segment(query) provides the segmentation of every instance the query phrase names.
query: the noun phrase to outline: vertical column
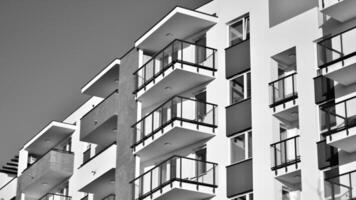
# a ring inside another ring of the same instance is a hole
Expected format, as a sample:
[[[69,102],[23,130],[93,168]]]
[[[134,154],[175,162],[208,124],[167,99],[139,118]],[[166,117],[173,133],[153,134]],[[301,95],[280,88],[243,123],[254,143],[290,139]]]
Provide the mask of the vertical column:
[[[129,200],[133,199],[133,191],[131,186],[130,181],[134,179],[135,169],[135,161],[134,156],[132,152],[131,146],[133,141],[134,133],[134,129],[130,126],[135,123],[136,119],[137,107],[135,99],[133,92],[135,88],[135,77],[131,74],[137,69],[138,65],[138,53],[136,49],[132,49],[121,58],[120,72],[119,83],[118,108],[118,118],[117,125],[118,129],[117,140],[117,154],[116,177],[116,199],[121,200]]]

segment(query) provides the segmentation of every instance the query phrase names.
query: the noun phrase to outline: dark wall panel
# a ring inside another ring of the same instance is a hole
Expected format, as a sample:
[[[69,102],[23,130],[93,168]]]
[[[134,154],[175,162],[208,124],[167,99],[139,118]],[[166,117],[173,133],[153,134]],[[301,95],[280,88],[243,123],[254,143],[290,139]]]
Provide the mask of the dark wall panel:
[[[249,69],[250,67],[250,40],[247,40],[230,47],[225,50],[226,64],[226,79],[230,78],[235,75],[245,71]]]
[[[239,194],[245,193],[253,190],[253,182],[252,159],[249,159],[244,161],[227,167],[227,197],[229,198]]]
[[[247,130],[247,129],[251,128],[251,99],[248,99],[243,101],[236,104],[234,104],[226,108],[226,134],[228,137],[231,136],[236,133]]]

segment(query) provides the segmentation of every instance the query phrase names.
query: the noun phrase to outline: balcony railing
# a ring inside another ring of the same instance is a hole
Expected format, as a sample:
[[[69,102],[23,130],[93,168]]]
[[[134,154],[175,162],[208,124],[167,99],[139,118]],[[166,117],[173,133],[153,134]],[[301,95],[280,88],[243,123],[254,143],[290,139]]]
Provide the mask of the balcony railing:
[[[296,78],[296,74],[298,73],[294,73],[276,80],[270,83],[269,82],[270,94],[270,98],[271,96],[270,103],[270,107],[274,107],[278,105],[283,104],[287,102],[292,100],[295,101],[295,100],[298,96],[296,89],[296,83],[297,85]]]
[[[332,146],[327,144],[326,140],[324,140],[317,142],[318,158],[318,166],[320,170],[335,166],[339,164],[338,153],[338,149]]]
[[[322,0],[322,8],[326,8],[342,1],[344,0]]]
[[[356,38],[356,27],[353,27],[353,28],[329,37],[323,39],[317,43],[318,59],[318,65],[320,69],[325,68],[331,65],[341,61],[342,66],[344,66],[345,62],[343,62],[347,59],[356,55],[356,46],[354,45]]]
[[[176,63],[180,64],[180,67],[186,66],[195,67],[198,73],[200,69],[208,70],[212,71],[212,75],[216,71],[215,60],[216,52],[217,50],[212,48],[176,39],[156,54],[147,62],[136,71],[133,73],[136,77],[137,83],[135,92],[137,92],[143,88],[151,82],[157,77],[162,74],[168,69],[172,66],[174,68]]]
[[[141,200],[175,181],[179,182],[180,184],[184,183],[193,184],[199,189],[199,186],[205,186],[215,188],[217,187],[217,164],[210,162],[197,160],[195,159],[178,156],[172,156],[172,157],[162,162],[150,170],[144,173],[130,182],[134,185],[134,200]]]
[[[103,153],[108,149],[114,145],[116,145],[116,141],[114,142],[102,149],[98,152],[97,152],[93,155],[91,157],[90,151],[91,153],[91,148],[89,148],[85,151],[83,153],[83,161],[79,168],[83,166],[98,156]]]
[[[278,142],[271,144],[271,150],[273,160],[272,161],[272,170],[276,170],[282,168],[295,164],[297,166],[298,162],[300,162],[299,145],[299,135],[283,140],[282,140]]]
[[[175,96],[164,103],[137,122],[132,126],[136,129],[136,133],[134,137],[134,142],[133,146],[137,146],[139,144],[143,142],[148,138],[152,136],[160,130],[171,123],[176,120],[180,121],[181,123],[185,122],[189,123],[196,124],[198,128],[201,126],[205,126],[213,128],[217,128],[217,105],[215,104],[204,102],[198,100],[186,98],[185,97]]]
[[[332,177],[325,180],[325,199],[336,200],[352,200],[356,199],[356,190],[355,192],[356,184],[356,171],[352,171],[344,174],[338,175],[336,177]]]
[[[338,132],[346,130],[346,136],[350,135],[349,134],[349,129],[356,126],[356,96],[351,98],[350,98],[337,103],[332,102],[328,103],[323,106],[320,107],[320,115],[322,135],[325,136],[330,136]]]
[[[39,199],[42,200],[71,200],[72,198],[72,197],[64,195],[51,193],[49,193],[47,194],[41,198]]]

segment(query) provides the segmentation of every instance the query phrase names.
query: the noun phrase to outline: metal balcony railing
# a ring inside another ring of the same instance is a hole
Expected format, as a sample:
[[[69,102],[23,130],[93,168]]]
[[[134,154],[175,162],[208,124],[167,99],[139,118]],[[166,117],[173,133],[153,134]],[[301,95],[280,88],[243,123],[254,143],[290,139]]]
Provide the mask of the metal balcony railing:
[[[270,103],[270,107],[274,107],[292,100],[295,101],[295,100],[298,96],[298,94],[296,90],[296,83],[297,85],[296,78],[296,74],[298,73],[294,73],[278,79],[274,81],[269,83],[270,93],[270,98],[271,96]]]
[[[355,192],[356,184],[356,171],[353,171],[349,172],[332,177],[325,179],[324,184],[325,182],[325,199],[332,200],[355,200],[356,198],[356,190]]]
[[[340,62],[344,67],[345,60],[356,55],[356,46],[354,45],[356,38],[356,27],[352,28],[337,34],[324,38],[317,42],[318,64],[319,68],[325,68],[333,64]]]
[[[162,74],[168,69],[172,66],[174,68],[176,63],[180,64],[179,67],[188,66],[195,67],[197,72],[201,69],[212,71],[212,75],[216,71],[215,60],[217,50],[212,48],[200,45],[177,39],[175,39],[163,49],[157,53],[148,61],[136,71],[134,73],[137,83],[135,93],[145,87],[157,77]]]
[[[198,160],[190,158],[178,156],[173,156],[168,159],[162,162],[153,168],[131,181],[133,185],[134,191],[134,199],[137,200],[143,199],[175,181],[179,182],[181,186],[183,183],[194,184],[199,190],[199,186],[205,186],[215,188],[217,187],[217,164],[210,162]]]
[[[355,96],[337,103],[331,102],[324,105],[320,107],[320,121],[322,133],[323,136],[331,136],[331,135],[341,131],[346,130],[346,136],[350,135],[349,134],[349,129],[356,126],[356,96]]]
[[[72,197],[60,194],[48,193],[47,194],[39,199],[40,200],[71,200],[72,198]]]
[[[200,100],[190,99],[185,97],[175,96],[168,100],[138,121],[133,126],[136,130],[134,138],[134,142],[133,147],[143,142],[148,138],[152,136],[159,131],[176,120],[180,121],[181,123],[185,122],[189,123],[196,124],[198,128],[201,126],[207,126],[213,128],[217,128],[217,105],[215,104],[199,101]]]
[[[297,165],[300,161],[299,144],[299,135],[293,137],[279,141],[275,143],[271,144],[271,151],[273,160],[272,161],[272,170],[276,170],[282,168],[295,164],[297,167]]]

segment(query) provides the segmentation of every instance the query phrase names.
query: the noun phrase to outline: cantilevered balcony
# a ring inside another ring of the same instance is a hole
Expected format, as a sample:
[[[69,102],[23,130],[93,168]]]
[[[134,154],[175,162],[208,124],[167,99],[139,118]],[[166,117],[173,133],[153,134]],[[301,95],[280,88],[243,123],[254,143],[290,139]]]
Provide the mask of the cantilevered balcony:
[[[25,193],[26,197],[38,199],[44,195],[48,192],[54,187],[61,183],[67,179],[73,174],[74,154],[71,152],[54,149],[45,154],[42,158],[37,159],[37,161],[24,170],[19,178],[19,187],[22,193]]]
[[[98,152],[88,160],[83,163],[78,170],[76,175],[81,181],[77,185],[77,186],[81,192],[90,193],[94,195],[94,200],[101,200],[105,197],[111,194],[115,193],[115,174],[116,164],[117,146],[115,142],[107,147]]]
[[[299,145],[299,135],[286,139],[282,140],[272,144],[271,145],[272,161],[272,165],[271,169],[276,173],[276,179],[283,183],[285,185],[295,190],[300,190],[301,184],[300,160]]]
[[[252,168],[253,166],[253,162],[252,158],[250,159],[244,160],[242,161],[226,167],[227,172],[227,177],[226,181],[227,187],[227,197],[229,198],[252,191],[253,189],[253,172]]]
[[[356,151],[356,146],[354,145],[356,141],[356,97],[353,97],[336,103],[332,102],[326,104],[320,107],[320,119],[322,134],[326,138],[327,144],[351,153]]]
[[[356,17],[356,11],[355,13],[356,7],[356,1],[352,0],[321,0],[322,5],[321,12],[341,22],[345,22],[352,19]]]
[[[110,144],[116,140],[117,125],[117,121],[118,109],[117,110],[118,102],[118,93],[119,92],[115,91],[105,99],[99,104],[95,107],[89,112],[81,118],[81,123],[80,140],[83,141],[97,144],[105,146]]]
[[[136,77],[137,83],[135,92],[138,100],[142,103],[143,107],[148,107],[165,99],[166,99],[175,94],[179,94],[191,88],[205,84],[213,80],[216,72],[216,49],[176,39],[160,51],[157,53],[134,73]]]
[[[135,42],[135,47],[143,50],[147,52],[157,52],[174,39],[183,39],[188,38],[197,33],[203,33],[217,23],[218,19],[216,16],[205,13],[184,8],[180,7],[177,7],[172,10],[160,20],[137,40]]]
[[[72,198],[73,197],[64,195],[58,194],[49,193],[47,194],[38,200],[72,200]]]
[[[102,70],[89,81],[81,88],[81,93],[99,97],[105,98],[118,88],[119,73],[120,61],[119,59],[115,59],[106,67]]]
[[[298,95],[296,85],[297,85],[296,78],[297,73],[293,73],[291,74],[283,77],[269,83],[270,93],[270,107],[274,109],[275,112],[281,111],[294,106],[296,103]]]
[[[184,147],[207,140],[214,136],[214,131],[217,126],[217,105],[183,97],[175,96],[164,103],[145,116],[132,126],[136,129],[133,146],[136,154],[140,156],[142,162],[144,161]]]
[[[203,200],[212,198],[218,185],[217,177],[218,171],[218,167],[216,163],[208,162],[180,156],[174,156],[157,165],[153,168],[145,172],[133,180],[132,182],[134,190],[134,200],[140,200],[153,199],[162,200],[166,199],[173,200],[191,199],[198,200]]]
[[[352,200],[356,199],[356,194],[355,190],[356,186],[356,172],[354,171],[353,171],[345,173],[339,174],[326,178],[324,182],[324,191],[325,199],[328,200]]]
[[[353,28],[345,31],[322,39],[317,42],[319,72],[319,74],[327,77],[341,84],[346,86],[351,84],[356,83],[356,77],[355,79],[356,69],[356,46],[354,45],[356,40],[356,27]],[[352,0],[356,5],[356,1]],[[353,9],[353,13],[356,13]]]

